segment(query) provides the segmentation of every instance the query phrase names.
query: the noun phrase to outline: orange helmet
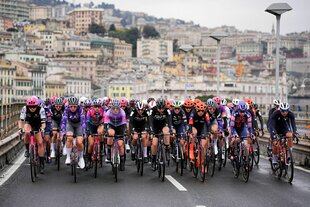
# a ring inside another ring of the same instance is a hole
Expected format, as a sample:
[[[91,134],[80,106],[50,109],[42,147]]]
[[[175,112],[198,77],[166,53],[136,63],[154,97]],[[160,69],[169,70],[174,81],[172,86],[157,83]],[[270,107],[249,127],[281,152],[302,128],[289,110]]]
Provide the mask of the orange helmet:
[[[194,105],[193,101],[191,99],[187,98],[186,98],[184,102],[184,106],[188,108],[195,106]]]
[[[167,98],[166,100],[166,108],[168,108],[169,109],[171,104],[170,103],[170,102]]]
[[[199,102],[200,104],[201,100],[196,98],[195,100],[194,98],[194,106],[196,106]]]
[[[204,102],[201,102],[197,103],[195,107],[197,111],[202,110],[200,111],[205,111],[207,106],[206,105]]]
[[[252,106],[254,104],[252,100],[250,98],[246,98],[245,100],[244,98],[244,102],[248,103],[249,106]]]

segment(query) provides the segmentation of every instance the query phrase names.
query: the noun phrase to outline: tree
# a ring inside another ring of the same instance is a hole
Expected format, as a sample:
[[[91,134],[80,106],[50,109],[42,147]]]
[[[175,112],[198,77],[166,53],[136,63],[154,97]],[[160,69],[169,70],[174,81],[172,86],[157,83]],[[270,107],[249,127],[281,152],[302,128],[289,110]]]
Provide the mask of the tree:
[[[95,23],[93,23],[89,25],[89,29],[87,30],[91,33],[96,34],[103,36],[104,35],[106,31],[103,25],[99,25]]]
[[[144,26],[142,34],[144,38],[155,38],[160,37],[160,35],[155,28],[156,27],[154,27],[150,25],[145,25],[147,26]]]
[[[113,24],[111,24],[109,28],[109,32],[114,31],[116,31],[115,25]]]

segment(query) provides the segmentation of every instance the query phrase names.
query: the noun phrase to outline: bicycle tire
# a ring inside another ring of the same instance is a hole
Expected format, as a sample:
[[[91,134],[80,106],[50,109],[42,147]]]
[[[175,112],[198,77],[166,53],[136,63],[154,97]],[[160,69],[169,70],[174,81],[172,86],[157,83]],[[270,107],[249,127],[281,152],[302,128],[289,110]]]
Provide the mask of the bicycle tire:
[[[218,155],[217,156],[218,160],[217,158],[218,167],[218,171],[221,171],[223,163],[222,154],[225,153],[222,148],[223,147],[218,147],[219,151],[218,149]]]
[[[249,151],[250,149],[249,154],[249,166],[250,172],[253,168],[254,164],[254,152],[253,145],[250,145]]]
[[[211,163],[210,170],[210,174],[212,178],[214,175],[216,163],[215,155],[214,151],[214,147],[213,146],[209,149],[211,149],[210,158],[210,165]]]
[[[31,180],[33,182],[35,182],[36,178],[36,168],[35,164],[36,160],[35,162],[34,151],[34,146],[30,144],[29,147],[29,160],[30,164]]]
[[[286,148],[286,159],[285,159],[286,161],[284,166],[285,174],[285,178],[288,183],[292,183],[294,176],[294,161],[293,157],[292,152],[290,149]]]
[[[165,172],[166,162],[165,164],[166,159],[165,150],[163,145],[161,145],[160,148],[159,152],[158,167],[158,174],[161,181],[164,182],[165,178]]]
[[[179,151],[180,161],[179,159],[180,163],[180,175],[183,176],[183,172],[184,166],[185,156],[181,145],[179,142]]]
[[[95,144],[94,153],[94,166],[95,164],[94,169],[94,177],[97,178],[98,163],[98,156],[99,150],[98,152],[99,148],[98,150],[98,144]]]
[[[254,157],[254,162],[256,166],[258,166],[260,159],[260,147],[258,142],[256,141],[258,140],[256,140],[253,147]]]
[[[57,146],[56,151],[57,155],[56,155],[57,169],[59,172],[60,168],[60,141],[57,141]]]
[[[140,163],[140,176],[143,176],[144,166],[144,155],[143,146],[140,141],[140,158],[141,156]]]
[[[204,182],[205,180],[206,175],[205,171],[206,167],[206,160],[204,154],[203,156],[204,152],[204,151],[203,147],[200,151],[200,165],[199,170],[200,178],[201,182]],[[204,161],[202,160],[205,159]]]
[[[224,140],[224,144],[225,142],[224,146],[225,144],[224,149],[225,150],[224,153],[223,167],[225,167],[227,162],[228,156],[228,150],[230,150],[226,148],[226,140]]]
[[[198,166],[199,168],[198,159],[198,155],[195,149],[194,150],[194,160],[193,167],[192,171],[193,169],[193,174],[196,179],[198,175]]]
[[[250,163],[249,163],[250,161],[249,154],[245,148],[242,151],[242,156],[241,154],[242,159],[241,164],[242,162],[242,176],[245,183],[247,183],[249,179],[250,169]]]

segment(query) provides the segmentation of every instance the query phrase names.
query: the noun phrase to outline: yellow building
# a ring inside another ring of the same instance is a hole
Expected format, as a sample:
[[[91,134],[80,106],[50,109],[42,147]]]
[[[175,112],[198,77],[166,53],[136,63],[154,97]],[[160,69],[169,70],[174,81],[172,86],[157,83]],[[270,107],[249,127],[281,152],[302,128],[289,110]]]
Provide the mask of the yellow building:
[[[108,91],[108,97],[115,98],[119,98],[123,97],[130,98],[133,94],[133,83],[131,82],[126,82],[114,81],[109,84]]]
[[[29,25],[25,25],[24,28],[24,32],[27,33],[31,33],[36,30],[41,31],[46,29],[46,26],[42,24],[31,24]]]
[[[47,81],[45,85],[46,87],[46,97],[51,97],[53,96],[62,97],[64,96],[65,88],[65,84],[63,82],[59,81],[55,81],[49,82]]]
[[[75,28],[75,33],[78,34],[82,33],[86,33],[88,32],[88,28],[90,24],[95,23],[101,25],[103,25],[103,21],[104,11],[103,9],[85,8],[78,8],[69,12],[68,14],[70,21],[70,27]]]

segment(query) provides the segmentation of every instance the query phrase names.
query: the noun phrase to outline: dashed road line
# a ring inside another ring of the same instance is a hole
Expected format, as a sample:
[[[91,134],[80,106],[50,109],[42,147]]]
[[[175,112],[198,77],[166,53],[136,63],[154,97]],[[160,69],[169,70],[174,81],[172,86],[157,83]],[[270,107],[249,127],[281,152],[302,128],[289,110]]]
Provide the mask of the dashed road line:
[[[166,175],[165,178],[166,178],[180,191],[187,191],[187,189],[183,186],[176,180],[171,176],[170,175]]]

